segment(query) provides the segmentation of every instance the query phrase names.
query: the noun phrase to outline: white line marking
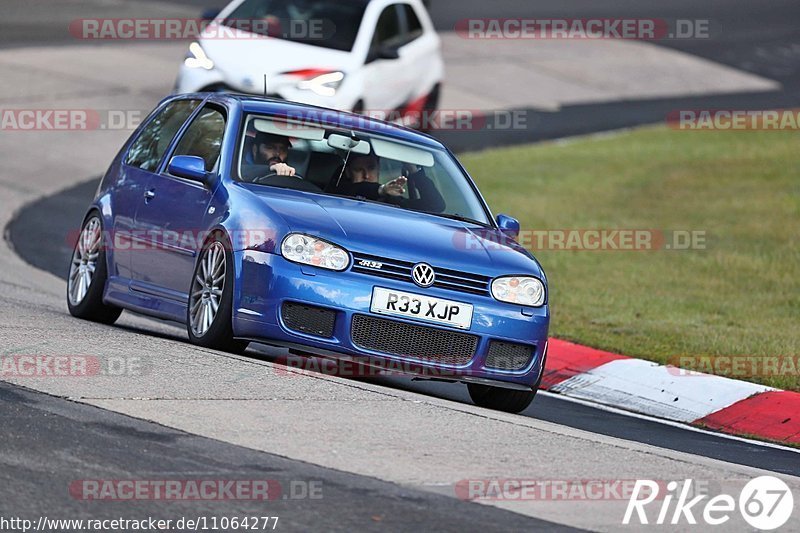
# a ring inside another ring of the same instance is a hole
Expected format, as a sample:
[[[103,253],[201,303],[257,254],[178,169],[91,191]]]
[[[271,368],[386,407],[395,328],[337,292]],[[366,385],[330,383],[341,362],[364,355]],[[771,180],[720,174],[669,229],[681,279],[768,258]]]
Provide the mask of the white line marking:
[[[541,394],[547,397],[558,399],[582,405],[604,411],[644,420],[653,422],[689,431],[746,443],[754,445],[787,451],[800,454],[800,448],[794,448],[770,442],[753,440],[738,436],[712,431],[689,425],[685,423],[677,422],[654,417],[649,415],[628,411],[614,407],[608,406],[577,398],[570,397],[544,390],[540,390],[537,394]],[[708,456],[705,454],[698,454],[701,456]]]

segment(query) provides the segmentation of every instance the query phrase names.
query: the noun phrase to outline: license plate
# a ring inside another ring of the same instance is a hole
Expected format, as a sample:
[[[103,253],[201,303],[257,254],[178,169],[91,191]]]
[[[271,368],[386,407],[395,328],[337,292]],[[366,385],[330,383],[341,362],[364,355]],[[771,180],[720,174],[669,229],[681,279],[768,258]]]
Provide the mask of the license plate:
[[[462,329],[470,329],[473,311],[473,305],[433,297],[376,287],[373,290],[370,310],[375,313],[418,319],[418,320],[446,325]]]

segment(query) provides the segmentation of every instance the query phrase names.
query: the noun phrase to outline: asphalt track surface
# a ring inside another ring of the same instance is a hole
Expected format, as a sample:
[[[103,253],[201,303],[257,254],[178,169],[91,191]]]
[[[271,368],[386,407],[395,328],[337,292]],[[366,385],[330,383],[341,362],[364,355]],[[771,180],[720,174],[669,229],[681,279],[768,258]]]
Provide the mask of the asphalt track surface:
[[[111,504],[97,506],[69,498],[65,488],[79,470],[83,478],[209,477],[323,480],[326,498],[318,501],[277,501],[268,509],[281,516],[286,530],[343,529],[525,530],[556,527],[550,523],[393,484],[184,433],[130,417],[2,383],[0,390],[2,465],[0,477],[0,515],[41,515],[44,510],[60,517],[96,516],[161,514],[164,518],[187,514],[230,516],[265,509],[245,503],[204,504],[137,502],[136,506]],[[527,109],[533,127],[524,132],[479,132],[442,135],[444,141],[462,150],[560,137],[662,121],[667,112],[680,108],[756,108],[797,106],[800,95],[800,39],[797,23],[800,18],[800,4],[784,1],[764,4],[726,1],[700,5],[694,2],[556,2],[459,2],[457,11],[449,3],[433,0],[432,13],[439,29],[451,29],[457,20],[469,17],[607,17],[709,18],[719,31],[712,40],[664,42],[668,46],[780,81],[784,87],[778,92],[623,102],[566,107],[551,113]],[[800,472],[799,454],[696,432],[608,412],[542,395],[524,415],[597,434],[656,446],[707,458],[798,476]],[[40,200],[19,212],[6,234],[22,257],[32,265],[63,278],[70,245],[61,230],[77,226],[95,185],[91,181]],[[82,16],[139,16],[156,6],[168,14],[170,5],[141,2],[52,2],[15,0],[3,4],[8,14],[0,23],[1,47],[75,42],[64,29],[66,21]],[[397,377],[374,381],[389,390],[407,390],[457,402],[468,402],[463,386],[415,382]],[[120,325],[154,342],[160,339],[185,341],[179,328],[152,326],[139,321],[138,326]],[[175,2],[203,8],[207,3],[190,0]],[[265,357],[259,349],[248,352],[255,361]],[[573,457],[568,461],[591,461],[592,457]]]
[[[426,530],[483,531],[501,526],[508,531],[527,531],[544,528],[555,531],[577,530],[495,508],[475,505],[455,498],[405,488],[363,476],[349,474],[203,438],[86,405],[82,405],[0,382],[0,410],[2,455],[0,459],[0,483],[14,490],[2,490],[0,516],[15,516],[35,520],[45,511],[49,517],[79,519],[111,517],[171,519],[205,517],[278,517],[278,531],[391,531]],[[79,490],[66,490],[77,481],[75,474],[78,464],[84,480],[136,478],[150,480],[173,479],[203,481],[214,480],[267,481],[268,500],[173,501],[157,500],[130,502],[83,499]]]

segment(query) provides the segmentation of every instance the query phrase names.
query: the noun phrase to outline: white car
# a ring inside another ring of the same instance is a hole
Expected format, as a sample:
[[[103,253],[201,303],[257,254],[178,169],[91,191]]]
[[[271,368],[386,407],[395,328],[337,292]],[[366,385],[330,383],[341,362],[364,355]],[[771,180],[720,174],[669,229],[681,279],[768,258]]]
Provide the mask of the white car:
[[[422,0],[233,0],[203,31],[199,40],[191,44],[176,82],[175,92],[226,91],[267,95],[293,101],[355,112],[390,113],[436,109],[444,72],[440,41]]]

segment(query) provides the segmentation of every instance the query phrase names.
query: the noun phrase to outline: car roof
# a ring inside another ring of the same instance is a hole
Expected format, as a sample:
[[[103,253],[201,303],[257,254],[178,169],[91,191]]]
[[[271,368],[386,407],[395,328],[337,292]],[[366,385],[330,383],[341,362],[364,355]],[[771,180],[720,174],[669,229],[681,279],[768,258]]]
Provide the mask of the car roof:
[[[444,148],[443,144],[431,136],[409,128],[367,116],[316,106],[304,104],[266,97],[231,93],[217,93],[205,94],[201,93],[195,96],[207,97],[210,101],[238,103],[244,112],[283,116],[287,118],[305,119],[317,124],[377,134],[431,147],[438,148]]]

